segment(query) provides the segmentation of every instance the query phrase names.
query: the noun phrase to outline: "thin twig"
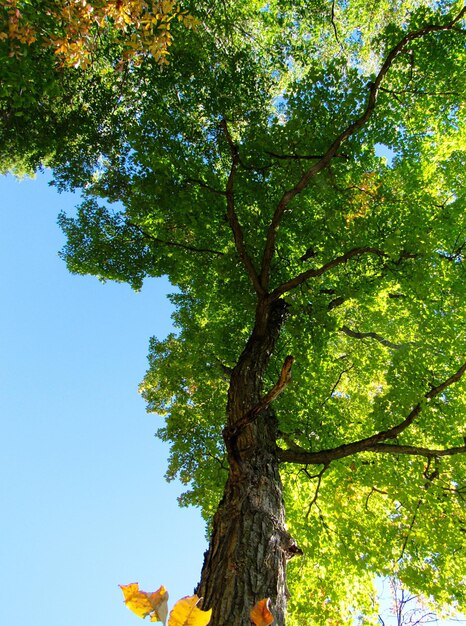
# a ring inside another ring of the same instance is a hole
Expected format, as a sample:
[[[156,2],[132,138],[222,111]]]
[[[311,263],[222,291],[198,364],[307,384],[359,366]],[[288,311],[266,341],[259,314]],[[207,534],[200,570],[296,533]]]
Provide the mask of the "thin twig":
[[[373,494],[374,493],[378,493],[383,495],[387,495],[389,493],[388,492],[381,490],[373,486],[372,486],[371,490],[368,495],[366,499],[365,506],[365,508],[368,512],[369,510],[369,506],[368,508],[370,498]]]
[[[197,179],[188,178],[184,180],[188,184],[196,185],[205,190],[217,195],[226,196],[226,192],[221,190],[216,189],[207,184],[202,181]]]
[[[354,368],[354,364],[353,363],[350,367],[340,372],[337,379],[332,388],[329,395],[324,399],[319,408],[323,408],[326,403],[327,402],[328,402],[333,395],[340,382],[343,375],[346,374]]]
[[[331,14],[331,21],[334,31],[336,40],[340,47],[343,53],[344,49],[339,38],[335,21],[335,0],[332,1]]]
[[[409,527],[402,546],[400,557],[399,556],[398,561],[399,563],[402,559],[407,546],[408,541],[416,519],[419,509],[423,502],[422,498],[418,502],[415,510]]]
[[[390,341],[384,338],[378,334],[374,332],[357,332],[350,329],[345,325],[340,328],[340,331],[353,338],[360,339],[370,338],[374,339],[380,343],[392,349],[400,349],[412,345],[416,345],[412,342],[405,343],[403,344],[397,344]]]
[[[273,158],[281,160],[319,160],[325,156],[321,154],[319,155],[303,155],[291,154],[293,155],[287,154],[279,154],[269,151],[265,151],[265,153]],[[349,159],[349,156],[346,154],[340,153],[334,155],[333,154],[334,158],[340,158]]]
[[[313,505],[317,503],[317,501],[322,480],[323,475],[328,468],[330,464],[324,464],[322,470],[317,474],[313,476],[309,476],[307,473],[307,469],[305,472],[311,480],[313,477],[318,479],[314,496],[312,500],[309,505],[305,518],[308,519],[311,510]]]
[[[128,220],[126,222],[127,225],[136,230],[145,238],[158,244],[165,245],[171,247],[176,247],[190,252],[203,253],[207,253],[212,254],[223,257],[224,253],[219,251],[208,248],[200,248],[177,242],[164,240],[152,235],[146,231],[138,225]]]

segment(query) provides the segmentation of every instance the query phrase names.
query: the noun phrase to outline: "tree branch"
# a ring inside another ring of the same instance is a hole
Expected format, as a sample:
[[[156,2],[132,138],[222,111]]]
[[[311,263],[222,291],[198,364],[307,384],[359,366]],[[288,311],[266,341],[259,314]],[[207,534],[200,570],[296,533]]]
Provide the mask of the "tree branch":
[[[184,180],[187,184],[196,185],[201,188],[212,193],[217,195],[226,196],[226,192],[221,190],[215,189],[215,188],[200,180],[192,178],[188,178]]]
[[[341,380],[344,374],[346,374],[351,371],[354,367],[354,363],[349,368],[342,370],[339,374],[336,381],[333,386],[330,392],[330,393],[323,401],[320,405],[320,408],[323,408],[326,402],[328,402],[333,395]]]
[[[380,257],[384,257],[387,256],[382,250],[371,247],[363,247],[359,248],[355,248],[338,257],[335,258],[319,268],[306,270],[288,281],[279,286],[270,293],[268,297],[269,301],[271,302],[277,299],[282,295],[306,281],[307,279],[320,276],[331,269],[337,266],[345,263],[352,258],[366,254],[373,254]]]
[[[333,28],[335,36],[335,38],[340,47],[341,51],[344,52],[344,49],[338,36],[338,33],[335,21],[335,0],[332,1],[331,14],[331,21]]]
[[[397,57],[403,50],[408,43],[434,32],[452,30],[456,24],[466,14],[466,6],[451,22],[445,25],[428,25],[418,30],[406,34],[388,54],[374,81],[370,83],[366,107],[360,116],[343,130],[334,141],[320,160],[307,170],[301,177],[294,187],[284,192],[276,208],[267,232],[266,241],[263,254],[260,278],[261,285],[266,289],[270,278],[271,262],[274,254],[277,232],[283,216],[291,200],[305,189],[313,177],[327,167],[344,142],[363,127],[371,117],[375,109],[378,95],[383,80]]]
[[[212,254],[223,257],[224,253],[219,251],[208,248],[200,248],[193,246],[172,241],[164,240],[152,235],[144,230],[143,228],[136,224],[128,220],[126,222],[128,226],[138,231],[143,237],[152,241],[155,243],[172,247],[176,247],[190,252],[207,253]]]
[[[310,513],[313,505],[317,503],[317,501],[322,480],[323,475],[328,468],[330,464],[325,464],[321,470],[318,474],[312,476],[305,470],[306,475],[311,479],[318,478],[315,492],[312,500],[309,505],[305,518],[308,519]]]
[[[409,427],[422,410],[422,404],[418,403],[403,421],[391,428],[355,442],[344,444],[335,448],[314,452],[308,451],[302,448],[289,450],[278,449],[278,456],[280,461],[309,465],[324,464],[362,452],[367,452],[418,455],[427,457],[448,456],[466,452],[466,445],[440,450],[433,450],[415,446],[387,444],[382,444],[382,442],[396,437]],[[438,386],[431,389],[425,396],[428,401],[440,394],[447,388],[460,380],[466,371],[466,361],[458,371]]]
[[[402,560],[409,540],[410,535],[415,523],[419,510],[423,503],[423,499],[420,499],[417,504],[411,521],[405,537],[403,543],[400,555],[398,559],[398,563]]]
[[[424,448],[424,447],[404,445],[386,444],[374,444],[367,451],[378,453],[385,453],[399,455],[407,455],[422,456],[428,458],[433,458],[445,456],[452,456],[466,452],[466,445],[449,448],[441,450]]]
[[[248,254],[245,246],[243,230],[237,216],[235,208],[234,183],[239,162],[239,155],[237,147],[234,143],[231,136],[225,119],[223,119],[220,125],[226,140],[229,145],[232,163],[230,173],[228,177],[225,193],[227,204],[227,216],[233,235],[236,249],[246,271],[256,292],[259,296],[263,296],[265,293],[251,259]]]
[[[273,158],[281,160],[320,160],[325,156],[321,154],[319,155],[299,155],[295,154],[289,155],[290,154],[283,155],[279,154],[269,151],[265,151],[265,153]],[[340,153],[332,156],[335,158],[340,158],[349,159],[349,156],[345,154]]]
[[[345,325],[340,328],[340,331],[353,338],[360,339],[370,338],[374,339],[380,343],[392,349],[400,349],[414,344],[413,342],[409,342],[404,344],[397,344],[390,341],[384,338],[378,334],[374,332],[357,332],[350,329]]]
[[[237,437],[242,430],[256,419],[258,415],[270,405],[285,389],[291,380],[291,370],[294,360],[294,356],[287,356],[284,362],[278,381],[272,388],[260,401],[260,402],[249,411],[237,422],[225,428],[223,432],[224,439],[229,441]]]

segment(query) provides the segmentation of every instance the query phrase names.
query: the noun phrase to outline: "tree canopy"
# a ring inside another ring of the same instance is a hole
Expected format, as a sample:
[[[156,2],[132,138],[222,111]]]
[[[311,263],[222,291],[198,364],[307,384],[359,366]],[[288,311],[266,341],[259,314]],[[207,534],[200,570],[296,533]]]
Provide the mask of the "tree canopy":
[[[42,164],[53,166],[57,187],[83,189],[84,200],[75,215],[58,218],[68,240],[62,254],[71,271],[126,282],[139,290],[146,278],[167,275],[174,286],[176,332],[163,340],[151,339],[148,372],[140,388],[149,410],[166,417],[157,434],[171,445],[167,478],[178,478],[188,487],[180,502],[200,507],[214,535],[200,585],[215,625],[243,623],[255,600],[270,595],[278,624],[285,623],[286,587],[262,575],[271,566],[267,550],[287,532],[294,542],[275,549],[286,552],[289,595],[286,624],[376,623],[375,577],[394,574],[410,591],[423,594],[435,604],[465,610],[466,530],[465,258],[466,240],[465,183],[465,11],[461,2],[420,0],[221,2],[181,3],[199,26],[187,30],[181,22],[174,36],[167,66],[150,55],[120,67],[122,53],[105,46],[107,33],[87,68],[55,68],[51,49],[37,46],[7,61],[13,77],[24,71],[21,90],[2,80],[0,136],[5,137],[4,168],[29,169]],[[226,598],[217,613],[210,585],[216,579],[215,552],[222,553],[221,528],[229,542],[223,558],[243,576],[231,529],[216,508],[246,512],[262,507],[261,472],[278,487],[276,503],[282,501],[280,478],[262,468],[276,463],[281,473],[286,527],[279,512],[270,527],[246,539],[258,555],[235,623],[226,617],[237,601]],[[33,71],[37,60],[49,69],[41,76]],[[7,57],[10,41],[4,39],[2,53]]]

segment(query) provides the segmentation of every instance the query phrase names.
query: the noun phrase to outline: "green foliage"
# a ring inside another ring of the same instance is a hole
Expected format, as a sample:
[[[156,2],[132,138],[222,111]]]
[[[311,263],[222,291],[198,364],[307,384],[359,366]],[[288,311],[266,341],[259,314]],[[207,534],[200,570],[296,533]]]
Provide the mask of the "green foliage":
[[[272,215],[281,198],[328,149],[340,134],[364,114],[373,82],[390,51],[407,34],[434,24],[448,24],[461,10],[461,3],[417,1],[343,2],[279,0],[273,2],[185,3],[202,26],[173,41],[170,65],[162,70],[149,58],[125,76],[66,70],[60,78],[43,51],[21,61],[29,96],[12,87],[16,64],[1,99],[4,167],[10,167],[6,151],[28,170],[40,162],[54,166],[57,186],[83,189],[85,200],[74,217],[59,217],[69,241],[62,253],[71,271],[127,282],[139,290],[145,278],[167,274],[175,288],[175,334],[150,343],[149,370],[140,388],[150,410],[166,418],[158,436],[172,444],[167,478],[179,477],[189,488],[181,503],[199,505],[210,520],[221,495],[227,468],[222,438],[230,368],[236,364],[253,326],[256,296],[233,238],[226,197],[234,142],[240,156],[234,179],[235,210],[252,264],[259,270]],[[465,381],[456,382],[428,402],[424,395],[454,374],[464,361],[466,303],[464,252],[466,248],[464,19],[454,29],[426,34],[410,41],[383,76],[373,114],[341,146],[332,160],[291,200],[280,224],[272,263],[270,292],[308,269],[316,273],[284,293],[290,313],[263,386],[274,385],[286,354],[295,356],[292,384],[275,404],[284,449],[293,444],[312,452],[328,450],[387,430],[403,421],[419,402],[422,409],[412,424],[391,443],[441,450],[464,445],[466,400]],[[335,623],[350,616],[372,624],[378,609],[373,600],[373,576],[395,574],[409,589],[465,610],[465,454],[431,458],[366,452],[318,467],[283,464],[288,526],[306,556],[290,565],[291,623]],[[320,273],[319,268],[352,250],[368,248],[379,252],[359,254]],[[32,68],[37,59],[47,70],[34,76]],[[104,206],[106,201],[119,204],[114,212]],[[53,133],[47,134],[41,110]],[[226,122],[231,142],[220,127]],[[381,155],[390,148],[394,159]]]

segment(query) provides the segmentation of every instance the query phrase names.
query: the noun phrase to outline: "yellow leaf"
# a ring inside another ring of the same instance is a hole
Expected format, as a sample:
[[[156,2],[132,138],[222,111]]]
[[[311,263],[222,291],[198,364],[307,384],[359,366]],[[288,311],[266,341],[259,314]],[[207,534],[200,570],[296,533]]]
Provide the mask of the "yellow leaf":
[[[176,3],[172,1],[174,0],[162,0],[161,7],[162,5],[162,12],[166,14],[172,12],[174,8],[175,4]]]
[[[250,619],[252,623],[256,626],[269,626],[274,620],[273,616],[269,609],[270,598],[259,600],[250,612]]]
[[[168,623],[168,626],[206,626],[210,622],[211,614],[211,609],[207,611],[203,611],[197,608],[197,605],[200,599],[197,595],[183,598],[176,603],[171,611]]]
[[[150,615],[151,621],[160,621],[165,625],[168,611],[167,605],[168,603],[168,593],[162,585],[157,591],[151,593],[140,590],[137,582],[126,585],[119,585],[124,595],[126,606],[142,619]]]

